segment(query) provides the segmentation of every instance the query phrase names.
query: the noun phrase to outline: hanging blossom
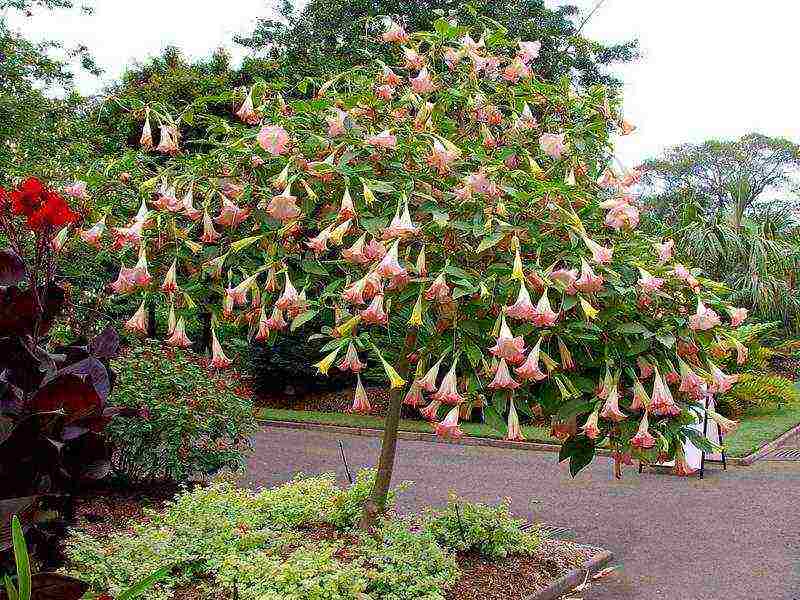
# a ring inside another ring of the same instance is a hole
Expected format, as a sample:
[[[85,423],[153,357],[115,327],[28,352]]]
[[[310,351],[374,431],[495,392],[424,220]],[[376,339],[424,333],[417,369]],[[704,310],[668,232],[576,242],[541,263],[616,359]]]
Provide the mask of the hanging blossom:
[[[583,235],[583,241],[592,254],[592,258],[596,263],[605,264],[611,262],[613,254],[613,249],[603,247],[593,240]]]
[[[360,414],[369,414],[371,410],[371,406],[359,374],[357,377],[357,381],[353,404],[351,410],[352,412]]]
[[[268,125],[261,128],[257,136],[257,143],[267,152],[274,156],[279,156],[287,153],[290,145],[289,133],[283,127],[275,125]]]
[[[399,250],[399,241],[396,241],[389,250],[375,269],[376,273],[382,277],[387,278],[391,278],[401,276],[406,274],[406,270],[399,262],[398,254]]]
[[[581,428],[585,436],[590,439],[595,440],[600,436],[600,430],[598,424],[599,415],[598,411],[594,410],[589,417],[586,422]]]
[[[170,125],[162,124],[160,127],[160,139],[156,151],[173,156],[178,153],[178,132],[176,127]]]
[[[426,159],[427,164],[436,170],[441,175],[447,174],[450,170],[450,166],[458,156],[458,155],[455,151],[449,150],[437,139],[435,139],[431,153]]]
[[[423,378],[418,380],[415,382],[421,390],[430,393],[436,390],[436,384],[438,377],[440,367],[444,357],[441,357],[427,372]]]
[[[217,241],[222,236],[214,227],[213,221],[206,208],[203,215],[203,233],[199,239],[204,243],[211,244]]]
[[[242,105],[235,114],[241,121],[249,125],[254,125],[258,124],[260,120],[260,116],[254,108],[253,95],[253,89],[251,88],[248,92]]]
[[[432,302],[447,303],[452,300],[450,288],[447,284],[444,271],[437,276],[424,295],[425,299]]]
[[[385,313],[383,304],[384,296],[381,294],[376,294],[368,307],[360,312],[362,323],[368,325],[372,324],[377,325],[384,325],[388,323],[388,315]]]
[[[528,381],[541,381],[547,378],[547,374],[541,371],[539,364],[540,350],[542,339],[540,338],[531,350],[525,361],[519,366],[515,368],[515,373],[522,379]]]
[[[445,404],[459,404],[463,402],[463,398],[459,393],[457,387],[456,364],[455,361],[443,379],[437,391],[432,396],[432,400]]]
[[[748,314],[748,310],[746,308],[736,307],[725,307],[730,316],[731,320],[731,326],[736,327],[740,326],[747,318]]]
[[[251,213],[250,209],[245,209],[238,206],[226,197],[223,197],[220,215],[216,218],[215,222],[220,225],[227,227],[233,228],[237,227],[245,221]]]
[[[548,296],[547,290],[546,288],[536,306],[531,318],[531,322],[538,327],[550,327],[554,325],[558,319],[559,314],[552,310]]]
[[[177,263],[174,259],[170,267],[166,274],[163,282],[161,286],[161,291],[167,294],[175,294],[178,290],[177,279],[176,275]]]
[[[655,376],[652,397],[651,410],[654,415],[660,415],[675,416],[681,413],[680,409],[676,404],[669,388],[663,380],[659,371],[655,368]]]
[[[125,329],[133,333],[137,333],[143,335],[147,333],[148,319],[147,311],[144,299],[135,313],[124,325]]]
[[[288,271],[285,274],[285,281],[284,290],[280,298],[275,303],[275,307],[281,310],[285,310],[295,305],[298,299],[298,293],[290,279]]]
[[[682,360],[678,359],[678,363],[680,372],[680,382],[679,391],[684,393],[694,399],[701,399],[707,392],[707,386],[705,380],[692,370],[690,366]]]
[[[276,306],[273,310],[272,314],[266,322],[267,327],[272,331],[281,331],[285,329],[288,325],[284,317],[282,310]]]
[[[644,269],[640,268],[640,277],[638,284],[645,293],[652,293],[661,289],[664,283],[663,279],[654,276]]]
[[[610,420],[614,422],[620,422],[626,419],[628,417],[619,409],[619,397],[618,388],[615,383],[610,390],[603,406],[599,414],[603,419]]]
[[[636,433],[631,440],[631,445],[635,448],[642,450],[643,449],[649,449],[655,447],[655,439],[649,431],[648,413],[645,410]]]
[[[151,150],[154,146],[153,142],[152,129],[149,115],[150,111],[149,106],[145,111],[145,121],[143,126],[142,133],[140,139],[140,145],[143,149],[147,150]]]
[[[409,42],[410,37],[403,27],[392,20],[387,30],[382,35],[383,42],[389,43],[404,44]]]
[[[674,247],[675,243],[673,239],[668,239],[661,243],[656,243],[654,247],[660,263],[662,264],[666,263],[671,259],[673,255]]]
[[[507,307],[506,314],[510,317],[519,320],[532,322],[537,315],[537,311],[532,303],[529,293],[524,283],[521,283],[519,292],[515,303]]]
[[[584,293],[595,293],[600,291],[603,289],[604,279],[602,275],[597,275],[587,261],[581,258],[581,276],[575,281],[574,286],[576,289]]]
[[[181,207],[184,215],[189,219],[193,221],[199,220],[203,214],[203,212],[195,208],[194,203],[193,186],[190,186],[187,191],[182,200]]]
[[[573,269],[558,269],[549,273],[549,277],[554,283],[558,283],[564,287],[564,292],[568,295],[574,295],[576,292],[575,284],[578,277],[578,272]]]
[[[540,147],[544,153],[554,160],[559,160],[565,151],[565,134],[559,134],[545,133],[540,136],[539,141]]]
[[[525,439],[522,433],[518,416],[513,398],[509,400],[510,406],[507,425],[507,431],[506,440],[511,441],[524,441]]]
[[[416,77],[410,79],[411,86],[415,93],[420,94],[427,94],[434,91],[438,88],[434,83],[427,68],[423,67]]]
[[[496,344],[489,351],[498,359],[503,358],[513,365],[517,365],[523,362],[525,358],[524,353],[524,340],[522,336],[514,337],[509,328],[503,315],[501,318],[501,325],[499,334],[496,340]]]
[[[345,357],[337,366],[342,371],[351,371],[355,373],[360,373],[366,365],[359,360],[357,351],[354,344],[350,341]]]
[[[332,224],[319,232],[319,234],[305,242],[307,246],[311,249],[318,255],[322,254],[328,250],[327,243],[331,236],[332,228]]]
[[[633,399],[630,408],[633,411],[647,410],[650,405],[651,401],[649,396],[638,378],[634,373],[633,392]]]
[[[106,218],[105,216],[88,230],[79,230],[78,235],[84,242],[97,248],[100,248],[100,240],[106,229]]]
[[[368,145],[383,149],[391,149],[397,147],[397,137],[391,134],[389,130],[384,130],[383,132],[366,138],[365,143]]]
[[[436,424],[435,428],[435,432],[437,436],[447,439],[458,439],[463,436],[463,432],[459,426],[459,407],[455,405],[448,413],[442,422]]]
[[[517,388],[521,385],[514,380],[509,372],[508,366],[505,359],[501,359],[498,366],[493,379],[488,385],[488,388],[495,390],[505,389],[506,390],[512,390]]]
[[[357,265],[363,265],[369,263],[371,259],[366,254],[365,249],[366,233],[363,233],[351,247],[342,251],[342,257],[349,263]]]
[[[287,186],[281,194],[273,196],[265,211],[273,218],[280,221],[285,222],[292,220],[300,216],[301,210],[296,206],[297,197],[291,194],[291,184],[287,184]]]
[[[717,366],[713,363],[709,361],[708,364],[712,380],[710,387],[710,392],[717,394],[723,394],[729,391],[734,383],[738,382],[739,376],[737,375],[727,375]]]
[[[232,364],[232,361],[226,356],[218,339],[214,328],[212,328],[212,355],[211,366],[218,369],[224,369],[228,367]]]
[[[398,206],[395,215],[389,225],[384,231],[382,235],[382,239],[387,240],[399,237],[404,238],[413,237],[419,232],[419,228],[413,222],[411,218],[408,202],[406,201],[401,215],[399,204]]]
[[[185,321],[184,317],[180,317],[171,335],[166,340],[167,344],[174,347],[184,348],[189,348],[192,344],[191,340],[188,337],[185,330]]]
[[[676,277],[687,285],[697,294],[700,290],[700,285],[698,281],[685,266],[677,263],[674,267],[673,272]]]
[[[702,301],[698,299],[696,314],[689,316],[689,328],[695,331],[703,331],[708,330],[720,325],[721,321],[719,316],[713,309],[706,307]]]
[[[403,404],[415,408],[420,407],[424,402],[422,391],[418,384],[415,381],[409,388],[403,400]]]

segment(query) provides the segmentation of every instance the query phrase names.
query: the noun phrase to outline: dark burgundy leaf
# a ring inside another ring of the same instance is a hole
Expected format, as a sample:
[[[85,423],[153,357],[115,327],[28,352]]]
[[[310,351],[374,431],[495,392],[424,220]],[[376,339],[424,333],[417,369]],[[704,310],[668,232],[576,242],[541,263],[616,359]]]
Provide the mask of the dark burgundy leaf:
[[[0,252],[0,286],[10,286],[15,285],[21,281],[25,276],[26,272],[25,264],[21,257],[11,250],[3,248]]]
[[[38,573],[33,575],[32,580],[32,595],[31,600],[80,600],[88,589],[88,585],[77,579],[55,573]]]
[[[65,446],[62,456],[65,469],[72,477],[80,479],[103,479],[110,471],[110,454],[108,446],[102,436],[93,433],[89,433],[69,443]]]
[[[33,295],[29,289],[21,290],[16,287],[0,288],[0,336],[23,336],[32,334],[37,314],[36,306]],[[61,312],[66,302],[66,295],[63,289],[56,284],[52,284],[45,290],[40,290],[40,301],[42,305],[42,315],[39,334],[47,334],[54,320]]]
[[[24,407],[24,402],[21,390],[15,386],[0,380],[0,415],[17,415],[21,413]],[[0,426],[0,439],[2,436],[2,426]]]
[[[105,366],[96,358],[91,357],[82,360],[59,371],[57,375],[66,374],[74,374],[82,377],[86,380],[90,381],[100,399],[104,402],[106,401],[110,392],[110,384],[108,372]]]
[[[116,330],[110,324],[105,330],[89,343],[88,349],[91,354],[98,358],[105,359],[113,358],[118,355],[120,346],[120,339]]]
[[[35,391],[40,385],[43,378],[38,359],[17,336],[0,338],[0,373],[2,373],[2,380],[19,388],[28,393]]]
[[[48,491],[46,484],[53,479],[53,474],[58,472],[61,461],[58,447],[48,442],[46,437],[59,428],[59,423],[64,419],[61,414],[47,413],[31,415],[21,420],[7,437],[0,444],[0,498],[12,498]]]
[[[92,381],[88,376],[70,373],[59,372],[56,376],[44,384],[35,394],[30,402],[31,411],[38,412],[63,411],[67,424],[83,418],[100,414],[103,407],[103,403],[94,386]]]

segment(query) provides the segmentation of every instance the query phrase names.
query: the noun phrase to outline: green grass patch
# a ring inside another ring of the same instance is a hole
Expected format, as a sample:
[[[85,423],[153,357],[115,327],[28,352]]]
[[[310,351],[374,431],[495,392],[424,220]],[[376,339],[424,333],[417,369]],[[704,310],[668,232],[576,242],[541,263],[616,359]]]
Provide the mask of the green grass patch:
[[[787,405],[776,408],[757,409],[750,411],[741,417],[739,428],[724,439],[729,456],[740,457],[745,456],[753,452],[766,443],[776,438],[796,425],[800,422],[800,405]]]
[[[383,429],[383,421],[382,417],[344,413],[332,413],[312,411],[299,411],[283,409],[263,408],[257,411],[257,418],[264,420],[310,423],[360,428]],[[503,439],[505,434],[493,429],[486,424],[462,422],[460,425],[466,436]],[[526,440],[531,441],[549,443],[559,443],[556,439],[551,437],[549,429],[532,426],[523,426],[522,430]],[[432,433],[434,428],[428,423],[422,421],[403,419],[400,425],[400,431]]]

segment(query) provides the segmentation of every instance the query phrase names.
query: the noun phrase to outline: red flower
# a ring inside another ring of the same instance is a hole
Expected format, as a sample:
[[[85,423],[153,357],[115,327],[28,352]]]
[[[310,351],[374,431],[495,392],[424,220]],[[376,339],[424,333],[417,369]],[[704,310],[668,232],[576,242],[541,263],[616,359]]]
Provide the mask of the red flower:
[[[44,200],[45,188],[38,179],[31,177],[25,181],[11,194],[12,202],[12,211],[16,214],[31,217],[35,211],[39,209]]]
[[[11,194],[12,210],[15,214],[27,217],[27,224],[30,229],[36,231],[47,227],[60,228],[67,224],[77,222],[78,216],[69,207],[65,200],[58,194],[47,189],[38,179],[31,177],[21,184],[18,189]]]

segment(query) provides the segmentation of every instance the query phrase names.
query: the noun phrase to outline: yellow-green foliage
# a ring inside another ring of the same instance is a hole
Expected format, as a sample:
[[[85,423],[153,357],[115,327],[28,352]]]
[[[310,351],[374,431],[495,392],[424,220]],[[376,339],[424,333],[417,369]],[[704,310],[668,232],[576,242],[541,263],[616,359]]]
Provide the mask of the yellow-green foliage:
[[[788,379],[775,375],[759,373],[744,373],[730,391],[720,401],[720,408],[729,415],[734,416],[741,414],[752,408],[778,406],[788,404],[800,403],[800,390]]]

